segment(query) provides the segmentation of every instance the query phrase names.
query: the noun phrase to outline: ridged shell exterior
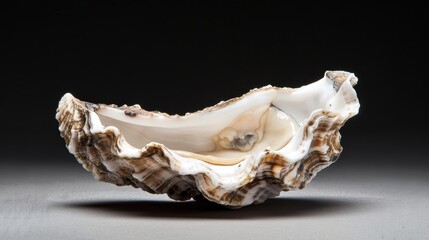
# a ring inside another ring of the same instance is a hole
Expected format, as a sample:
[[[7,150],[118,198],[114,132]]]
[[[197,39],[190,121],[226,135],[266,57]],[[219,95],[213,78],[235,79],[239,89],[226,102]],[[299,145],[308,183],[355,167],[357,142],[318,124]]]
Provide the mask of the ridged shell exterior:
[[[302,141],[310,141],[310,148],[303,158],[299,161],[292,163],[274,151],[266,150],[249,161],[245,176],[240,177],[241,186],[235,189],[224,189],[215,177],[216,173],[208,171],[192,175],[182,175],[180,169],[180,160],[175,159],[175,155],[160,143],[151,143],[136,153],[126,154],[130,146],[118,129],[109,127],[93,130],[91,124],[91,118],[100,105],[80,101],[67,93],[60,101],[56,117],[60,125],[59,130],[69,150],[87,171],[91,172],[97,180],[112,183],[119,186],[128,185],[139,188],[151,193],[162,194],[166,193],[171,199],[180,200],[197,199],[203,197],[211,201],[234,208],[252,204],[262,203],[268,198],[278,196],[280,192],[304,188],[318,172],[337,160],[342,150],[339,129],[352,115],[343,115],[339,113],[320,110],[313,112],[307,121],[301,126],[302,132]],[[333,87],[337,88],[345,81],[345,77],[337,75],[330,76],[328,71],[326,75],[333,81]],[[135,112],[138,107],[134,106],[121,106],[121,110]],[[351,103],[355,103],[358,99],[349,99]],[[228,104],[228,101],[220,105]]]

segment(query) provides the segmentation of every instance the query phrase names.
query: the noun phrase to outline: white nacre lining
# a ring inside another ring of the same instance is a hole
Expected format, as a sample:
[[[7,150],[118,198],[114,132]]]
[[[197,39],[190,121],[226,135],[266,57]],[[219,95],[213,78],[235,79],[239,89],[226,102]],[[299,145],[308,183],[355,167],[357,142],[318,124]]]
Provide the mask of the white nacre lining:
[[[344,96],[335,97],[343,92],[353,92],[350,78],[355,76],[352,73],[337,92],[333,86],[333,81],[326,76],[320,80],[311,84],[297,89],[283,88],[277,88],[269,86],[249,93],[242,97],[231,100],[231,102],[221,103],[222,107],[215,107],[206,111],[201,111],[183,116],[171,116],[162,113],[140,114],[131,117],[126,115],[123,110],[105,105],[100,106],[96,113],[102,125],[117,127],[124,136],[128,144],[136,148],[142,148],[151,142],[160,143],[182,157],[198,159],[212,164],[223,165],[233,165],[241,161],[250,155],[268,149],[276,151],[285,148],[289,142],[295,135],[300,126],[317,110],[327,110],[336,112],[345,105],[341,100],[345,99]],[[234,148],[231,144],[234,139],[243,138],[247,134],[252,134],[253,143],[243,147]],[[347,91],[343,91],[342,88],[348,88]]]

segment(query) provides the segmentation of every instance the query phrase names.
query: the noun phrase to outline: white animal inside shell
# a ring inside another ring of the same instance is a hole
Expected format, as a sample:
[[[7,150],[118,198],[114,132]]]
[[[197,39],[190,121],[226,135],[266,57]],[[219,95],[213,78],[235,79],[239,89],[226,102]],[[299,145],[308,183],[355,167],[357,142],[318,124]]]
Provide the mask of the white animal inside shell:
[[[97,180],[113,183],[117,185],[131,185],[152,193],[166,193],[171,198],[177,200],[199,199],[203,198],[216,203],[235,208],[262,202],[271,197],[278,196],[280,192],[304,188],[319,171],[337,160],[342,150],[339,131],[346,121],[358,113],[359,103],[353,86],[358,82],[354,74],[342,71],[327,71],[323,78],[311,84],[298,88],[281,88],[269,86],[252,90],[247,94],[184,116],[145,111],[139,105],[118,107],[114,105],[94,104],[79,100],[67,93],[60,101],[56,116],[60,126],[59,129],[68,149],[86,169],[92,173]]]

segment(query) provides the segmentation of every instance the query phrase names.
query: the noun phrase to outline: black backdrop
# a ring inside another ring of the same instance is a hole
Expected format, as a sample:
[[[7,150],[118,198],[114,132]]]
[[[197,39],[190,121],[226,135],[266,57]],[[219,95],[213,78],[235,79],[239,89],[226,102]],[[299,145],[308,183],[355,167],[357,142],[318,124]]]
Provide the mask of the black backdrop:
[[[54,117],[57,104],[63,93],[70,92],[78,98],[92,102],[123,104],[139,104],[145,109],[182,114],[193,111],[242,94],[253,88],[268,85],[297,87],[321,78],[325,70],[347,70],[355,73],[360,79],[357,89],[361,104],[361,112],[342,129],[345,154],[363,156],[358,161],[368,161],[364,156],[379,155],[378,162],[401,161],[411,154],[423,155],[427,130],[427,121],[422,115],[426,107],[426,90],[422,85],[428,78],[425,72],[428,61],[427,42],[428,23],[421,5],[337,5],[321,4],[281,5],[265,1],[255,4],[236,2],[204,4],[179,1],[172,3],[153,1],[142,3],[135,1],[84,1],[67,4],[62,1],[48,3],[16,1],[1,7],[1,88],[0,98],[2,135],[1,146],[2,156],[26,156],[19,161],[54,163],[72,161],[57,130],[57,123]],[[423,165],[423,158],[413,158],[408,160]]]

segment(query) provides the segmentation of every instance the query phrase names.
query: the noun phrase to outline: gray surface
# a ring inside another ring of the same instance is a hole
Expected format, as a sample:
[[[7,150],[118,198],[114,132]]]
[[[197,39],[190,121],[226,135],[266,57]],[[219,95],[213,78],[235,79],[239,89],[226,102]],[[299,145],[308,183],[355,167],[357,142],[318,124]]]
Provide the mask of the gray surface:
[[[130,187],[118,187],[105,183],[96,182],[90,175],[75,164],[53,168],[15,167],[2,168],[0,196],[1,203],[0,210],[1,221],[0,230],[0,239],[233,239],[401,239],[425,239],[429,234],[429,197],[428,177],[423,169],[389,169],[373,167],[371,171],[358,166],[354,167],[334,166],[320,173],[308,188],[300,191],[284,193],[279,197],[262,204],[237,210],[230,210],[209,204],[190,201],[181,203],[168,200],[165,196],[152,195]]]

